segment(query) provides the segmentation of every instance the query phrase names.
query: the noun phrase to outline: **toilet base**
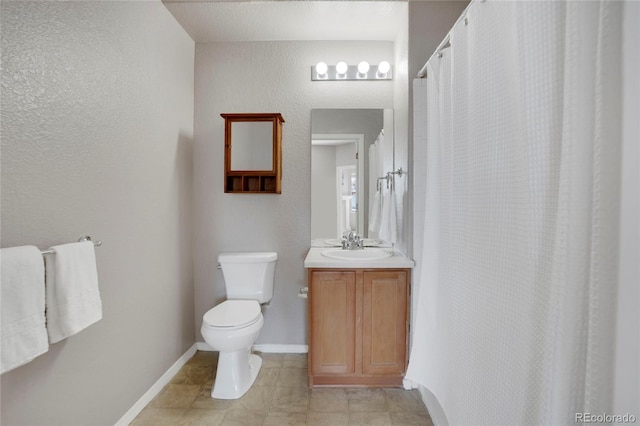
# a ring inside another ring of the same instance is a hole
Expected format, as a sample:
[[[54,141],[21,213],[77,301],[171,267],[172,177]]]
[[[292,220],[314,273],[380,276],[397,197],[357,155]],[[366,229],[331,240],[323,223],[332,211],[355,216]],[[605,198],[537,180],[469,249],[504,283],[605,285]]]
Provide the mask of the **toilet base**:
[[[212,388],[211,397],[217,399],[237,399],[244,395],[251,387],[255,381],[262,365],[262,360],[258,355],[250,353],[250,347],[242,350],[229,352],[219,352],[219,358],[215,381]]]

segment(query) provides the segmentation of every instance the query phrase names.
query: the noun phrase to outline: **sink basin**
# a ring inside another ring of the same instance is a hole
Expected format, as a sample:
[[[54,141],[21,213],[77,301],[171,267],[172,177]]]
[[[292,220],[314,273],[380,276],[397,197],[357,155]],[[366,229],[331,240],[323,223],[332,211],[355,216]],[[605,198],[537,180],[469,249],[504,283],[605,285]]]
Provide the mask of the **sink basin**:
[[[392,256],[392,252],[387,250],[375,249],[349,250],[335,249],[328,249],[321,252],[322,255],[329,258],[341,260],[377,260],[387,258]]]

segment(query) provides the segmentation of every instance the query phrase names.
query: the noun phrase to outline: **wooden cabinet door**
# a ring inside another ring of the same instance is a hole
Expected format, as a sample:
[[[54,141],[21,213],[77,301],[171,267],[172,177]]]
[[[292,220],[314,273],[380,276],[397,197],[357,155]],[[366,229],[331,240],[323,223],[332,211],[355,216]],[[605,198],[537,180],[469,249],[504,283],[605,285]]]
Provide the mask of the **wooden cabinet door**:
[[[310,366],[312,374],[351,374],[355,372],[356,319],[356,275],[354,271],[315,271],[310,272],[309,305],[310,313]]]
[[[362,350],[363,361],[362,368],[364,374],[396,374],[405,372],[407,352],[407,322],[408,286],[407,273],[403,271],[365,271],[363,291]]]

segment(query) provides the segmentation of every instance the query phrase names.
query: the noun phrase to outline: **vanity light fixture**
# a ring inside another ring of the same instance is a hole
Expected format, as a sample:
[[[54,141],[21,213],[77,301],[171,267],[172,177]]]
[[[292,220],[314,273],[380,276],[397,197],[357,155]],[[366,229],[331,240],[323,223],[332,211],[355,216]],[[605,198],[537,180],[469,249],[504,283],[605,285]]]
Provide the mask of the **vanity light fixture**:
[[[321,79],[327,79],[327,75],[328,67],[326,63],[322,62],[318,62],[316,65],[315,69],[317,73],[318,78]]]
[[[370,68],[369,62],[363,61],[358,64],[357,68],[358,72],[357,77],[358,79],[362,79],[367,78],[367,74]]]
[[[390,63],[386,61],[381,61],[383,62],[380,62],[377,68],[377,71],[376,76],[381,76],[379,77],[386,76],[388,72],[389,73],[391,68]]]
[[[392,80],[392,70],[389,61],[383,61],[376,65],[371,65],[366,61],[361,61],[357,66],[348,64],[340,60],[336,65],[328,65],[324,62],[318,62],[315,66],[311,66],[311,81],[329,81],[352,80],[357,80],[361,81],[366,80]]]
[[[335,68],[336,72],[336,78],[341,79],[346,79],[346,75],[349,67],[346,63],[341,61],[337,63]]]

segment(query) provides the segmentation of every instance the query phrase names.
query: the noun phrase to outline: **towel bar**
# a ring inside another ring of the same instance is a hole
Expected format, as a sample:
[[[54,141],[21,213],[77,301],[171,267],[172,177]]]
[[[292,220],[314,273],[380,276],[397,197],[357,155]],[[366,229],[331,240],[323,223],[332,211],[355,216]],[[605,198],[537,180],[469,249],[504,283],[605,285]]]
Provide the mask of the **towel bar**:
[[[397,171],[393,171],[387,172],[385,176],[377,178],[377,182],[376,189],[378,191],[380,191],[380,180],[386,180],[386,186],[388,190],[390,186],[390,180],[393,186],[393,175],[397,175],[402,178],[403,174],[407,174],[408,173],[401,168],[403,167],[400,167]]]
[[[78,242],[88,241],[92,241],[91,237],[87,235],[82,235],[78,240]],[[54,254],[55,253],[53,249],[49,249],[47,250],[41,251],[41,254],[44,255]],[[100,246],[102,245],[102,241],[97,240],[99,241],[93,241],[94,246]]]

